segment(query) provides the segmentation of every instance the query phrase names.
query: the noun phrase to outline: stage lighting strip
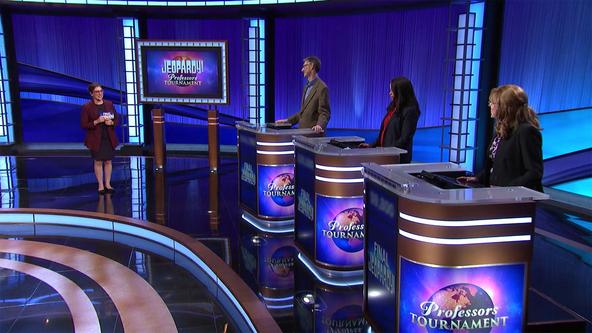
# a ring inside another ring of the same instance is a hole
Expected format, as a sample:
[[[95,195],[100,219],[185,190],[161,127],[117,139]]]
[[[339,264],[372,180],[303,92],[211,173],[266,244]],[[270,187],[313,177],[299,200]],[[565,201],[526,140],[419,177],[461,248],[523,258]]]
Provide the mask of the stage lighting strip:
[[[330,278],[323,276],[322,272],[326,269],[318,268],[305,256],[301,253],[298,253],[298,258],[318,280],[326,284],[336,286],[346,286],[363,285],[363,275],[361,278],[355,275],[362,275],[364,272],[357,274],[357,271],[349,272],[351,276],[345,276],[337,278]],[[331,273],[335,274],[339,273],[336,271],[331,271]]]
[[[418,235],[399,229],[399,234],[407,238],[428,243],[444,245],[463,245],[480,244],[495,243],[510,242],[531,241],[531,235],[500,236],[492,237],[464,238],[437,238]],[[507,218],[495,219],[471,220],[448,221],[440,220],[427,219],[413,216],[400,212],[399,217],[407,221],[421,224],[437,226],[454,227],[479,226],[496,225],[523,224],[532,223],[532,217]]]
[[[328,166],[317,164],[315,166],[317,169],[329,171],[362,171],[363,169],[363,167],[340,167]]]
[[[532,223],[532,218],[530,217],[507,218],[493,219],[471,220],[456,220],[452,221],[448,220],[439,220],[429,219],[418,217],[413,216],[400,212],[398,216],[407,221],[421,224],[437,226],[455,227],[476,226],[498,225],[517,224],[523,224]]]
[[[471,238],[455,239],[451,239],[437,238],[422,236],[410,233],[399,229],[399,234],[407,238],[422,242],[435,244],[446,245],[460,245],[483,244],[492,243],[513,242],[530,241],[532,236],[528,235],[506,236],[494,237]]]
[[[188,1],[174,1],[134,0],[9,0],[15,2],[35,2],[64,4],[87,5],[116,5],[125,6],[129,5],[136,6],[163,6],[168,7],[192,7],[215,6],[225,7],[226,6],[238,6],[261,5],[271,5],[287,3],[301,3],[327,1],[325,0],[241,0],[230,1],[218,0]]]
[[[294,154],[294,150],[288,151],[265,151],[257,150],[257,153],[263,155],[292,155]]]
[[[264,146],[274,146],[272,147],[281,146],[292,146],[294,145],[293,142],[263,142],[257,141],[257,145]]]
[[[240,313],[244,321],[252,332],[257,332],[251,319],[244,310],[234,295],[222,281],[218,279],[217,275],[193,252],[184,245],[165,235],[154,232],[143,228],[114,221],[95,218],[90,218],[78,216],[60,215],[37,213],[7,213],[5,214],[0,214],[0,223],[12,224],[17,223],[46,224],[65,225],[76,226],[86,228],[91,228],[129,234],[149,240],[165,246],[173,250],[184,255],[201,269],[228,297],[235,307]]]
[[[315,176],[315,179],[321,181],[335,183],[362,183],[364,182],[364,178],[343,179],[341,178],[332,178],[317,176]]]
[[[250,224],[257,229],[264,232],[273,233],[287,233],[294,232],[294,220],[282,221],[281,222],[282,225],[274,228],[266,226],[263,222],[260,222],[256,219],[246,214],[242,214],[241,216],[243,220]],[[286,224],[290,223],[291,221],[291,225],[285,226]]]

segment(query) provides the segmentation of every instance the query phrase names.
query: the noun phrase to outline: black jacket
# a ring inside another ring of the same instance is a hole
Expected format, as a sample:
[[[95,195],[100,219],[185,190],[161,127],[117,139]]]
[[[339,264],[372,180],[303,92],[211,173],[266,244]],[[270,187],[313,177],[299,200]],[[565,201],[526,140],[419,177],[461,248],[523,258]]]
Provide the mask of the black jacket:
[[[484,184],[498,186],[523,186],[538,191],[542,192],[543,161],[542,154],[542,137],[540,131],[528,123],[524,123],[514,130],[509,138],[500,140],[496,155],[494,160],[490,160],[488,152],[485,168],[478,175],[479,181]]]
[[[402,110],[396,110],[386,126],[385,125],[384,134],[383,147],[395,147],[407,150],[408,153],[400,156],[400,163],[410,163],[412,159],[413,141],[413,137],[416,131],[418,121],[420,112],[418,107],[414,105],[404,107]],[[378,146],[380,139],[380,134],[373,146]]]

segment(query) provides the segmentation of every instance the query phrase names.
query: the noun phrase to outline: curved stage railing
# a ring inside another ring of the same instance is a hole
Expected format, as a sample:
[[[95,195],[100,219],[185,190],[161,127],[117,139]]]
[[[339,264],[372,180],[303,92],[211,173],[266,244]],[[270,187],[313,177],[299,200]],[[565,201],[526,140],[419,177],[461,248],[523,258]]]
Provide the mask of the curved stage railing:
[[[69,210],[24,208],[22,209],[0,209],[0,233],[10,236],[71,236],[71,228],[77,228],[77,237],[107,240],[155,252],[168,258],[176,264],[186,269],[203,284],[226,312],[240,332],[282,332],[264,305],[235,272],[220,258],[200,242],[182,233],[160,225],[144,221],[113,215],[98,213]]]

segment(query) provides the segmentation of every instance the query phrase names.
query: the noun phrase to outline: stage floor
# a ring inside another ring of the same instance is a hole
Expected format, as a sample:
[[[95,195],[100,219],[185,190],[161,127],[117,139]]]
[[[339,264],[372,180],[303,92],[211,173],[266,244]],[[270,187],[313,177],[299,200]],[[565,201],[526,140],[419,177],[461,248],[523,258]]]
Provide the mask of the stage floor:
[[[152,159],[141,157],[119,157],[115,159],[112,184],[117,191],[110,195],[98,195],[91,160],[87,157],[73,156],[3,157],[0,172],[1,208],[52,208],[107,213],[159,223],[200,240],[232,267],[264,302],[284,332],[327,331],[367,332],[367,326],[362,314],[362,287],[334,287],[325,285],[313,278],[295,258],[289,272],[282,272],[278,275],[289,279],[266,279],[267,275],[258,273],[260,242],[274,242],[292,248],[292,238],[284,235],[263,234],[241,221],[238,200],[237,159],[223,158],[217,175],[209,172],[206,157],[169,157],[164,173],[155,172]],[[573,211],[544,203],[537,210],[536,231],[529,297],[528,322],[578,320],[587,322],[587,331],[592,332],[592,216],[589,212]],[[73,237],[25,238],[50,245],[58,245],[89,251],[117,262],[133,271],[150,285],[165,303],[179,332],[224,332],[233,330],[221,309],[203,285],[182,268],[155,254],[129,246],[114,247],[102,241]],[[28,274],[0,266],[0,332],[68,332],[73,330],[72,319],[59,294],[45,282]],[[115,306],[113,298],[84,274],[39,259],[30,261],[51,271],[66,275],[88,295],[99,317],[102,332],[122,332],[121,308]],[[14,237],[2,229],[0,224],[0,240]],[[0,258],[15,261],[20,259],[0,254]],[[312,306],[307,297],[311,294],[316,298]]]

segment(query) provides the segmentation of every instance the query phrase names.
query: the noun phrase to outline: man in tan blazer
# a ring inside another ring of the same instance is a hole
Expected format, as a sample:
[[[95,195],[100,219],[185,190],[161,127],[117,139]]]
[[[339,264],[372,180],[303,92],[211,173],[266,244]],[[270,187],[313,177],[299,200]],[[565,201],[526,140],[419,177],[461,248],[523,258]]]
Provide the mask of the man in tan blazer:
[[[330,118],[330,110],[328,89],[324,81],[323,82],[317,74],[320,70],[320,59],[314,56],[311,56],[304,59],[302,70],[303,75],[307,78],[307,83],[304,89],[302,97],[302,102],[300,111],[294,114],[287,119],[281,119],[276,122],[281,123],[289,123],[294,124],[299,123],[299,128],[311,128],[317,133],[325,131]]]

